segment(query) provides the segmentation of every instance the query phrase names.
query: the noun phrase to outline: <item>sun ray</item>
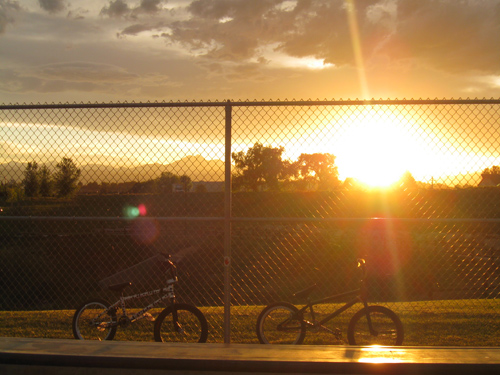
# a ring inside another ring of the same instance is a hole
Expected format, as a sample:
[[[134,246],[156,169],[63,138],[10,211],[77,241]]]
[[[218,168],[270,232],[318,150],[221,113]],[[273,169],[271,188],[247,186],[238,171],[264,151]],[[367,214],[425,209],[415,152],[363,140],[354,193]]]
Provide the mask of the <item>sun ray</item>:
[[[346,0],[345,3],[351,37],[351,41],[360,84],[361,89],[362,97],[366,99],[370,98],[368,86],[366,76],[364,64],[363,54],[362,52],[361,41],[357,19],[357,14],[354,0]]]

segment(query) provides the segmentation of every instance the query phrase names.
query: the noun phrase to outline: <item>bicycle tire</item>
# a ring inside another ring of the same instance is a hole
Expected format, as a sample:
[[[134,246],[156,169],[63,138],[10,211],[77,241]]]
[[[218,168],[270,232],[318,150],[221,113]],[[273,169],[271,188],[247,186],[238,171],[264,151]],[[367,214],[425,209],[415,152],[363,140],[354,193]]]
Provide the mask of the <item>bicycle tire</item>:
[[[156,342],[177,342],[200,343],[206,342],[208,337],[208,324],[206,319],[202,312],[195,306],[187,304],[175,304],[164,309],[158,316],[155,321],[154,330],[154,337]],[[173,311],[177,312],[179,328],[175,328],[173,320],[166,320],[169,316],[173,318]]]
[[[72,324],[73,335],[75,339],[86,340],[96,340],[100,341],[105,340],[112,340],[117,332],[116,319],[116,312],[113,311],[106,314],[106,312],[110,305],[108,302],[98,299],[94,299],[86,302],[77,308],[73,317]],[[102,323],[109,323],[114,325],[110,327],[105,327]]]
[[[382,306],[369,306],[358,311],[352,318],[348,327],[348,341],[350,345],[373,345],[396,346],[402,345],[404,338],[404,331],[402,323],[398,316],[391,310]],[[366,317],[368,313],[372,322],[372,327],[376,333],[374,336],[370,331]]]
[[[286,344],[299,345],[303,343],[306,332],[306,325],[300,312],[294,305],[286,302],[278,302],[269,305],[262,310],[258,317],[257,321],[256,330],[258,339],[261,344]],[[286,323],[287,329],[280,329],[278,326],[289,319],[291,319]]]

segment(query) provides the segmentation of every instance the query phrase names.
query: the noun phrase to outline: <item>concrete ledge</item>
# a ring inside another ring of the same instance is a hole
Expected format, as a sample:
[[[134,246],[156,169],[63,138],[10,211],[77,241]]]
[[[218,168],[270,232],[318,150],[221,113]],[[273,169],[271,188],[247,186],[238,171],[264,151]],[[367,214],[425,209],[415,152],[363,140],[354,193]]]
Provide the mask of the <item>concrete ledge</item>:
[[[500,374],[500,347],[450,347],[377,347],[311,346],[276,346],[237,344],[187,344],[140,342],[91,342],[72,340],[14,338],[0,338],[0,374],[69,374],[73,375],[100,374],[123,374],[127,375],[144,374],[183,374],[250,373],[270,374],[274,373],[303,374],[451,374]]]

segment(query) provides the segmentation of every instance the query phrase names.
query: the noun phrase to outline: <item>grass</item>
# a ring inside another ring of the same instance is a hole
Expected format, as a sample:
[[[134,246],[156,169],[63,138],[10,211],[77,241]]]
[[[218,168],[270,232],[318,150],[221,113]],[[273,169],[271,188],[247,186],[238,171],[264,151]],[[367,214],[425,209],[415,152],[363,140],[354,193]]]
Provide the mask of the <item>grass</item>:
[[[500,300],[460,300],[458,301],[442,301],[391,303],[386,305],[398,314],[405,328],[405,338],[404,345],[417,346],[500,346]],[[73,339],[71,324],[74,310],[53,310],[51,311],[0,311],[0,337],[56,338]],[[256,318],[264,306],[232,306],[231,311],[231,343],[258,343],[255,331]],[[115,340],[138,341],[153,341],[153,323],[144,319],[125,328],[119,328]],[[223,307],[201,307],[209,323],[209,342],[223,342]],[[336,340],[332,335],[319,332],[308,332],[304,344],[339,345],[346,344],[341,340]],[[346,337],[347,325],[352,314],[357,310],[356,305],[352,310],[345,313],[330,323],[332,327],[337,327]],[[318,317],[334,310],[338,305],[317,306]],[[153,317],[162,310],[158,309],[152,311]]]

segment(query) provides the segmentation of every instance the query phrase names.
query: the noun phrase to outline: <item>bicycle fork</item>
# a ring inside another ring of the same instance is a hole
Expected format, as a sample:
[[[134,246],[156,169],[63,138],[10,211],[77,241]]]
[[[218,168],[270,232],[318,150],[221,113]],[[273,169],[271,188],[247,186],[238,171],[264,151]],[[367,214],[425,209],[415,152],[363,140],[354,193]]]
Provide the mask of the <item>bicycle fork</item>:
[[[177,333],[182,334],[184,333],[184,331],[181,325],[178,320],[178,316],[177,311],[174,304],[172,315],[173,322],[172,320],[172,322],[174,331]]]
[[[368,307],[367,301],[365,300],[363,300],[363,304],[366,311],[366,317],[370,334],[373,336],[377,337],[378,336],[378,332],[374,330]]]

